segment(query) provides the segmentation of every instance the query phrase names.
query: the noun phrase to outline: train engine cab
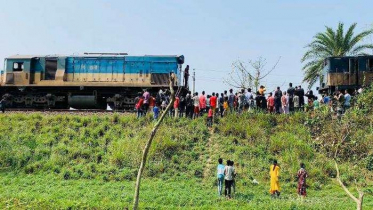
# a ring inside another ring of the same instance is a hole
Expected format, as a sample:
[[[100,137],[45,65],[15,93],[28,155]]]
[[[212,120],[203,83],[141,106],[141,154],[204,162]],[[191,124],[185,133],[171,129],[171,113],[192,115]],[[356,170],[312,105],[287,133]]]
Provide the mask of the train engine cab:
[[[7,107],[22,108],[28,107],[33,108],[65,109],[69,108],[86,109],[106,109],[108,105],[113,109],[131,109],[134,105],[134,99],[138,93],[146,89],[151,93],[155,94],[159,89],[168,88],[169,74],[173,73],[178,77],[175,89],[183,88],[182,76],[181,72],[184,61],[184,56],[171,55],[171,56],[158,55],[130,56],[126,54],[95,54],[90,54],[66,56],[57,55],[49,56],[31,56],[17,55],[6,58],[4,63],[5,67],[0,78],[0,94]]]
[[[354,90],[362,86],[370,84],[373,82],[373,56],[345,56],[343,57],[328,57],[324,62],[324,67],[321,75],[320,76],[320,85],[318,89],[320,94],[325,93],[331,94],[337,90]]]

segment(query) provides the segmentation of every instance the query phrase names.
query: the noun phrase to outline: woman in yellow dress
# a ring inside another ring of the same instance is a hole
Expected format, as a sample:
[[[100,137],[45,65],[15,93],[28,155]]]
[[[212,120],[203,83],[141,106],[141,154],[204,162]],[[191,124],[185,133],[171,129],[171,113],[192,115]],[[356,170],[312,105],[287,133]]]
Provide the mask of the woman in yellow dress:
[[[270,166],[270,192],[272,196],[277,196],[277,198],[280,194],[279,178],[280,168],[277,164],[277,160],[274,160],[273,165]]]

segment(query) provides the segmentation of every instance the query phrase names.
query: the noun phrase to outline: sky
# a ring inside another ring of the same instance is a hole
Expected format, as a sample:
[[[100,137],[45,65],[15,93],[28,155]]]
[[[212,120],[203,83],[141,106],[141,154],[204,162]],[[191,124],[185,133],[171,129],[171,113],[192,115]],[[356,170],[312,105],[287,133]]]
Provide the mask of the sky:
[[[355,22],[358,23],[356,33],[373,27],[373,16],[371,8],[371,0],[329,0],[271,0],[254,1],[250,0],[224,1],[220,0],[191,0],[187,1],[171,0],[144,1],[110,0],[32,0],[0,0],[1,7],[0,14],[0,67],[2,69],[5,57],[16,54],[33,54],[37,55],[60,54],[77,54],[87,52],[124,52],[134,55],[154,54],[159,55],[185,55],[185,64],[190,65],[191,72],[196,71],[196,91],[221,92],[230,88],[224,81],[232,70],[232,63],[238,60],[246,62],[261,57],[267,59],[267,69],[271,69],[280,57],[280,61],[273,72],[261,82],[269,91],[280,85],[284,90],[290,82],[304,87],[308,84],[301,83],[303,76],[301,58],[305,51],[305,45],[310,42],[316,33],[325,31],[325,26],[336,28],[339,21],[345,23],[346,27]],[[373,38],[370,37],[363,42],[373,43]]]

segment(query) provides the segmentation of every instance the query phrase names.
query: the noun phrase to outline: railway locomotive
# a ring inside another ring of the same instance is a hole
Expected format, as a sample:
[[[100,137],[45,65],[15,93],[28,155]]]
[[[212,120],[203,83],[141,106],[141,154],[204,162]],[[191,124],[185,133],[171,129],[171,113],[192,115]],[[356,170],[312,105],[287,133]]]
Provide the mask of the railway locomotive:
[[[320,94],[326,93],[331,94],[337,90],[347,90],[351,92],[363,86],[370,85],[373,81],[373,55],[368,55],[366,56],[355,56],[333,57],[329,57],[325,59],[323,72],[320,76],[320,86],[318,89]]]
[[[124,53],[84,53],[84,55],[74,55],[70,56],[54,55],[41,56],[33,55],[17,55],[6,58],[4,62],[4,71],[1,72],[0,81],[0,92],[2,99],[7,108],[19,108],[64,109],[72,108],[81,109],[106,109],[108,105],[113,109],[117,110],[124,109],[131,109],[134,105],[134,99],[138,93],[146,89],[151,93],[156,93],[161,89],[169,87],[169,77],[172,72],[177,76],[177,81],[174,88],[181,92],[187,88],[182,86],[182,77],[181,73],[184,60],[184,56],[163,56],[159,55],[131,56]]]

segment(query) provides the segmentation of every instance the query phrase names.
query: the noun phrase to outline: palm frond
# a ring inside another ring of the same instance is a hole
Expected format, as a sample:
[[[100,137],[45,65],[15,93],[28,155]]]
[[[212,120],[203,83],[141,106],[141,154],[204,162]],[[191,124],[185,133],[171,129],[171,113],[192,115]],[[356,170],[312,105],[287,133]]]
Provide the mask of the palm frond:
[[[354,37],[352,39],[349,44],[350,45],[350,49],[351,49],[360,41],[366,37],[372,34],[373,34],[373,29],[369,30],[367,30],[360,33]]]
[[[360,45],[353,48],[350,53],[352,55],[356,55],[360,53],[361,53],[361,51],[369,49],[373,49],[373,44],[362,44],[364,45]]]
[[[350,42],[354,34],[354,30],[356,27],[357,23],[353,23],[349,28],[344,38],[344,44],[343,42],[344,47],[347,51],[350,50],[352,46],[350,46]]]

